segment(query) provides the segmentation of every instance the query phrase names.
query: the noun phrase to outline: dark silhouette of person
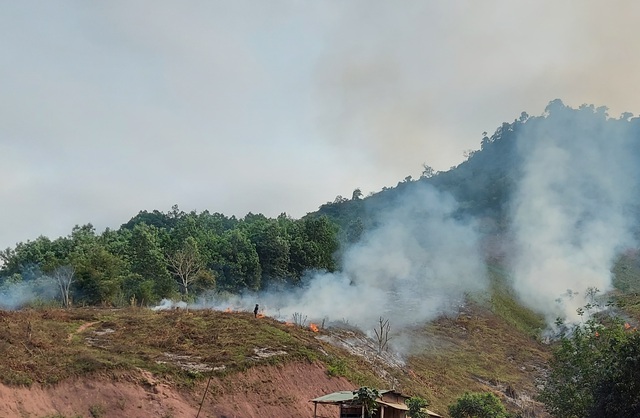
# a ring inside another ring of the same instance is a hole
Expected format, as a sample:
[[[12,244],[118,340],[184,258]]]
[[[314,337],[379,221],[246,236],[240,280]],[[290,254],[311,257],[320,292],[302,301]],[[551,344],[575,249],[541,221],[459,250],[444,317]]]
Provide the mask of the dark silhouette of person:
[[[257,317],[257,315],[259,310],[259,306],[260,305],[256,304],[253,313],[254,311],[254,317],[258,318]]]

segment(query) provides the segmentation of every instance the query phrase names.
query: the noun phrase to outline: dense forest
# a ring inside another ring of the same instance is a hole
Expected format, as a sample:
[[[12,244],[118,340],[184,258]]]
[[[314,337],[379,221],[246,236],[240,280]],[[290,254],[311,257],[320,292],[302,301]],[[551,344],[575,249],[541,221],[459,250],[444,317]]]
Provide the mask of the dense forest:
[[[402,195],[412,188],[427,184],[452,194],[459,204],[457,217],[483,219],[484,234],[491,235],[506,230],[511,222],[509,208],[516,186],[524,171],[523,159],[532,136],[549,135],[562,126],[569,130],[566,141],[581,142],[582,138],[594,132],[604,135],[615,132],[635,142],[640,136],[640,119],[626,113],[617,118],[608,117],[607,109],[586,105],[574,110],[556,99],[548,105],[543,116],[531,117],[524,112],[512,123],[503,123],[492,135],[482,134],[479,151],[467,152],[465,161],[445,172],[436,172],[426,164],[420,179],[406,178],[397,185],[366,197],[357,188],[350,198],[337,197],[301,219],[294,219],[284,214],[275,219],[250,213],[241,219],[207,211],[184,213],[176,205],[168,213],[142,211],[118,229],[97,233],[92,225],[76,226],[68,236],[52,239],[43,236],[24,242],[0,252],[0,294],[10,286],[54,279],[56,293],[63,303],[116,305],[157,303],[164,297],[191,299],[206,291],[257,291],[280,285],[299,285],[306,271],[320,270],[333,271],[338,268],[340,250],[360,240],[365,232],[376,227],[380,214],[396,203]],[[636,162],[640,162],[638,146],[630,146]],[[634,205],[628,215],[638,216]],[[47,288],[44,284],[40,290],[44,294]]]
[[[274,285],[297,284],[305,271],[314,269],[331,271],[335,269],[334,254],[338,248],[337,227],[325,217],[310,217],[295,221],[284,214],[275,219],[249,213],[242,220],[216,213],[184,213],[175,205],[169,213],[142,211],[117,230],[108,229],[98,235],[92,225],[76,226],[68,236],[52,240],[43,236],[31,241],[23,242],[0,253],[3,263],[1,275],[4,288],[24,282],[43,283],[41,292],[47,292],[47,279],[53,279],[63,292],[63,303],[120,305],[127,304],[153,304],[164,298],[191,298],[199,293],[212,290],[234,292],[245,290],[257,291]]]

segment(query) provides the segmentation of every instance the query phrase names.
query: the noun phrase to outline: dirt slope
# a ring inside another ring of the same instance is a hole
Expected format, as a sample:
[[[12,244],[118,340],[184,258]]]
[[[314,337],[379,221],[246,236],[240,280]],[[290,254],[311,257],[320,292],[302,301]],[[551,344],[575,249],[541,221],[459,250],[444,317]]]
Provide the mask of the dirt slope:
[[[196,417],[206,381],[190,393],[177,390],[156,379],[148,372],[140,371],[116,377],[90,377],[68,380],[47,388],[37,384],[29,388],[0,385],[0,417],[8,418],[63,417],[99,417],[106,418],[127,417],[150,418],[155,417]],[[213,378],[199,417],[234,418],[259,418],[310,417],[313,413],[313,404],[308,400],[321,395],[335,391],[355,388],[345,378],[329,378],[323,365],[304,362],[273,366],[262,366],[224,378]],[[335,415],[335,411],[327,407],[318,407],[319,415]]]

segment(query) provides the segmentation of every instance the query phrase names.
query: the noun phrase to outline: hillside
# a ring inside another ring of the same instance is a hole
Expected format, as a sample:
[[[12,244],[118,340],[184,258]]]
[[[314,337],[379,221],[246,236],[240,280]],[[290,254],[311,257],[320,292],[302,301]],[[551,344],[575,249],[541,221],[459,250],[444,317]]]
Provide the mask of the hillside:
[[[0,365],[3,398],[13,399],[0,407],[1,416],[194,416],[209,377],[213,377],[201,416],[258,417],[311,416],[312,411],[309,399],[333,391],[354,389],[362,385],[386,388],[390,387],[429,399],[432,409],[444,414],[447,405],[463,392],[469,390],[490,390],[501,394],[511,409],[540,413],[541,407],[531,400],[535,393],[535,383],[542,375],[549,349],[531,334],[539,323],[532,314],[508,303],[508,295],[496,288],[489,300],[470,300],[458,315],[440,319],[408,331],[412,347],[402,358],[386,352],[379,356],[373,341],[351,327],[328,327],[318,332],[246,313],[205,310],[181,310],[155,311],[137,308],[119,309],[78,308],[70,309],[33,309],[1,313],[2,350],[6,358]]]
[[[455,315],[444,316],[410,329],[392,330],[392,350],[378,355],[375,341],[346,324],[327,325],[316,333],[309,328],[281,322],[268,317],[254,318],[253,313],[178,309],[154,311],[146,308],[43,308],[0,312],[0,348],[4,356],[0,366],[0,395],[5,400],[0,407],[0,417],[190,417],[196,415],[210,377],[210,383],[200,417],[267,417],[312,416],[312,405],[309,399],[338,390],[351,390],[363,385],[394,389],[429,399],[431,409],[446,416],[447,406],[465,391],[488,391],[498,394],[509,409],[526,417],[546,417],[543,407],[534,400],[553,347],[539,338],[544,324],[540,316],[518,304],[501,269],[495,267],[489,270],[492,284],[489,293],[470,295]],[[640,321],[640,297],[635,290],[640,282],[640,265],[635,254],[629,254],[616,265],[616,282],[622,289],[611,295],[621,313],[634,322]],[[334,416],[336,411],[328,407],[319,412],[325,416]],[[401,346],[403,355],[392,354]]]
[[[508,409],[528,417],[546,417],[543,407],[535,399],[553,345],[540,339],[544,324],[540,316],[518,304],[501,268],[494,267],[489,270],[492,285],[489,293],[471,295],[455,315],[444,316],[410,329],[392,330],[392,349],[379,355],[374,341],[347,324],[327,326],[315,333],[309,328],[281,322],[268,317],[254,318],[253,313],[178,309],[154,311],[146,308],[42,308],[0,312],[0,348],[4,356],[0,366],[0,395],[4,400],[0,407],[0,417],[196,417],[203,395],[207,392],[200,417],[267,417],[312,416],[312,405],[309,399],[338,390],[351,390],[363,385],[394,389],[429,399],[431,409],[446,416],[447,406],[465,391],[488,391],[498,394]],[[615,302],[619,313],[632,322],[640,323],[640,265],[636,254],[628,254],[616,264],[616,283],[619,289],[608,297]],[[334,416],[336,411],[324,406],[320,416]],[[400,345],[404,354],[393,354]]]
[[[640,319],[639,211],[638,189],[640,120],[626,114],[615,120],[594,105],[572,109],[554,100],[540,117],[522,116],[482,138],[481,148],[459,166],[441,174],[427,170],[420,180],[407,178],[396,186],[364,198],[354,191],[352,199],[339,198],[297,221],[284,214],[275,219],[249,213],[242,220],[207,211],[184,213],[175,205],[169,213],[142,211],[118,229],[97,233],[91,224],[75,227],[69,236],[51,240],[45,236],[0,252],[0,305],[0,309],[1,397],[11,400],[0,407],[0,416],[74,417],[79,416],[195,416],[204,392],[203,416],[264,417],[311,416],[310,399],[329,392],[366,386],[390,388],[428,399],[433,410],[445,415],[449,404],[466,391],[489,391],[498,394],[509,410],[527,417],[547,417],[536,397],[546,373],[554,342],[550,326],[558,318],[579,323],[578,311],[594,295],[613,303],[613,312],[636,324]],[[389,350],[381,352],[372,338],[376,320],[384,316],[392,324]],[[190,309],[151,310],[164,298],[189,302]],[[258,301],[268,316],[256,319],[248,310]],[[320,323],[319,333],[308,329],[307,316]],[[296,324],[281,322],[298,314]]]

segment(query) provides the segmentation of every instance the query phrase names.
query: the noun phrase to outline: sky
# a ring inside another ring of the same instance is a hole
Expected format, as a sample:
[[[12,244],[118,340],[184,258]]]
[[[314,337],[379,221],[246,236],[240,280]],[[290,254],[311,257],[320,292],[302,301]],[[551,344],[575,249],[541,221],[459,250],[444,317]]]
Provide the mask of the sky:
[[[298,218],[340,195],[347,197],[358,187],[366,195],[394,185],[409,175],[419,177],[423,162],[443,172],[463,161],[465,151],[479,149],[482,132],[492,133],[502,122],[515,120],[522,111],[539,116],[549,101],[559,98],[572,107],[585,103],[609,107],[612,117],[624,112],[640,113],[640,55],[638,50],[640,3],[633,1],[462,1],[297,0],[249,1],[38,1],[0,2],[0,199],[3,215],[0,221],[0,249],[43,235],[53,238],[69,234],[73,225],[91,223],[99,230],[119,227],[141,210],[168,212],[175,203],[183,210],[219,212],[240,217],[250,212],[276,216],[283,212]]]

